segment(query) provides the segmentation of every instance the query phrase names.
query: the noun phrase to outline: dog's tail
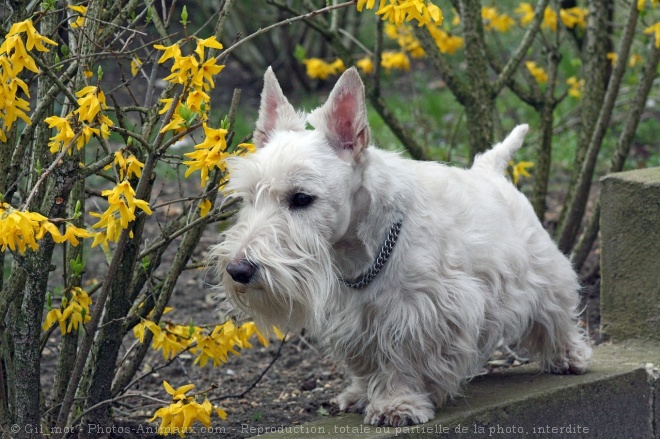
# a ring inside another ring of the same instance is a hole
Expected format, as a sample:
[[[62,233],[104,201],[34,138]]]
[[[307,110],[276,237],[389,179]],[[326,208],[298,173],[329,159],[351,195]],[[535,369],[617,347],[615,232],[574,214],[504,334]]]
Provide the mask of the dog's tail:
[[[493,172],[504,175],[503,174],[507,167],[509,160],[511,160],[514,154],[522,145],[526,133],[529,127],[526,123],[515,127],[509,135],[502,142],[497,144],[487,152],[476,156],[473,164],[472,169],[489,172]]]

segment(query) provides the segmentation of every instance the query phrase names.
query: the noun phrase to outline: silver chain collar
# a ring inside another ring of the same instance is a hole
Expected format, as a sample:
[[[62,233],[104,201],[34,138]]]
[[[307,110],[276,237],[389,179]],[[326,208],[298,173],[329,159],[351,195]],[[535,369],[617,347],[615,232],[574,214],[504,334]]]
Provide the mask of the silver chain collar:
[[[372,266],[359,278],[352,280],[347,280],[343,278],[340,278],[341,283],[349,288],[360,289],[366,287],[379,273],[389,258],[399,235],[402,224],[402,219],[392,225],[390,229],[387,237],[381,249]]]

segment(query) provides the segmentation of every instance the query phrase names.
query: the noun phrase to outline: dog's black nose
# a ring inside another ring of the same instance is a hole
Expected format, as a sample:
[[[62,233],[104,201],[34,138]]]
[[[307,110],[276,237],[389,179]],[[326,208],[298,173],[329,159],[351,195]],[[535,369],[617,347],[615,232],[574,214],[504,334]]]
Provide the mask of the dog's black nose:
[[[230,263],[229,264],[226,269],[228,273],[234,281],[244,284],[249,283],[253,277],[256,271],[256,267],[246,259],[241,259],[239,260],[235,260]]]

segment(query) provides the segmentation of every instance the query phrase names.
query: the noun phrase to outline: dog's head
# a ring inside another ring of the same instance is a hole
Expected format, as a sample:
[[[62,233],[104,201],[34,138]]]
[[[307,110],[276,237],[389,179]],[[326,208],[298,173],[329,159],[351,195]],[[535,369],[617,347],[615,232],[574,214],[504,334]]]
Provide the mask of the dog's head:
[[[243,204],[235,225],[224,234],[221,243],[212,248],[211,253],[221,274],[223,285],[229,301],[250,314],[265,331],[274,324],[282,328],[297,329],[304,327],[313,331],[323,324],[327,298],[335,292],[338,282],[333,260],[332,245],[345,235],[351,221],[353,196],[362,183],[362,165],[370,137],[365,104],[364,87],[355,68],[347,70],[338,81],[325,104],[307,115],[295,111],[284,95],[270,67],[265,75],[258,118],[253,138],[258,151],[245,157],[232,158],[229,162],[230,178],[227,188],[230,196],[242,198]],[[314,129],[307,129],[308,122]]]

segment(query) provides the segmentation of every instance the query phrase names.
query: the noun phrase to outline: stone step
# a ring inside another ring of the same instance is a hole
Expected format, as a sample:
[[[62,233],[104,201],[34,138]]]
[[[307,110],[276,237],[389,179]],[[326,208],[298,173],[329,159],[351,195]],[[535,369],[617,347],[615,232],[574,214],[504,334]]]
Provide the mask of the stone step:
[[[262,438],[282,439],[291,438],[389,438],[393,437],[422,438],[430,437],[463,439],[478,438],[613,438],[660,438],[660,426],[656,425],[660,417],[660,392],[657,380],[658,369],[653,366],[660,364],[660,346],[638,341],[631,341],[620,344],[603,344],[595,348],[592,364],[588,373],[578,376],[542,375],[536,363],[475,378],[465,387],[465,395],[450,402],[438,411],[436,418],[425,424],[409,427],[379,427],[363,424],[362,416],[351,414],[331,416],[303,425],[284,427],[272,432],[260,430],[255,426],[251,433]]]

